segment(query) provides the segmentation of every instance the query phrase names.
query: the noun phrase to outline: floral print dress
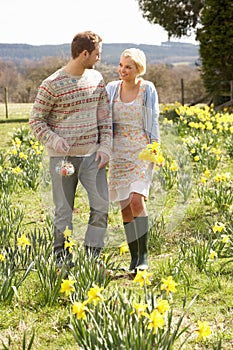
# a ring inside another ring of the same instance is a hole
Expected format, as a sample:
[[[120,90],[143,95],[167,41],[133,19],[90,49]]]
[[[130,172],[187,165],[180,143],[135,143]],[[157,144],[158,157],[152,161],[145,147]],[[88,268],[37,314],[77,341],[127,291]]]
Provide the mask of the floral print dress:
[[[109,197],[110,201],[115,202],[121,201],[129,198],[131,192],[139,193],[147,198],[148,196],[153,173],[153,164],[138,159],[138,156],[141,150],[144,149],[149,142],[143,127],[143,105],[145,93],[145,85],[141,82],[138,94],[136,98],[133,102],[127,103],[122,102],[120,98],[120,85],[113,104],[114,127],[113,150],[109,165]]]

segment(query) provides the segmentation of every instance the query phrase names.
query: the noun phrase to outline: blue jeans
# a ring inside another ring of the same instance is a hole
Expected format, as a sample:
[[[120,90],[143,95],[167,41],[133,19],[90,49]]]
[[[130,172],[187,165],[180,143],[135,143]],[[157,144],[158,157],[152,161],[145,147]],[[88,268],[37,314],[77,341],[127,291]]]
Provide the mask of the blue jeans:
[[[85,246],[102,248],[104,245],[104,237],[107,229],[109,204],[108,193],[108,188],[106,174],[106,169],[98,169],[99,161],[95,161],[96,153],[95,153],[90,156],[84,157],[68,157],[67,160],[73,164],[75,171],[73,175],[69,176],[62,176],[56,173],[55,168],[58,162],[62,160],[62,157],[50,157],[50,172],[52,180],[52,188],[53,200],[55,208],[54,215],[54,252],[58,254],[64,251],[64,231],[67,227],[71,230],[73,230],[72,219],[76,189],[79,181],[85,189],[88,196],[90,211],[88,223],[84,242]]]

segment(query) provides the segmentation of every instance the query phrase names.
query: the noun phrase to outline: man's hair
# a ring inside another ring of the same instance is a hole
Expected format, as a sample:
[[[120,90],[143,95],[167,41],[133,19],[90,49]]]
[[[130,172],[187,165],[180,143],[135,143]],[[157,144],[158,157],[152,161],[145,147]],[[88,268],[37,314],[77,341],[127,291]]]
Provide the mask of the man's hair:
[[[102,42],[102,38],[97,34],[91,31],[83,31],[85,32],[81,32],[75,35],[71,44],[71,54],[73,59],[74,59],[79,56],[79,54],[85,50],[87,50],[90,55],[94,49],[95,51],[95,44],[98,43]]]

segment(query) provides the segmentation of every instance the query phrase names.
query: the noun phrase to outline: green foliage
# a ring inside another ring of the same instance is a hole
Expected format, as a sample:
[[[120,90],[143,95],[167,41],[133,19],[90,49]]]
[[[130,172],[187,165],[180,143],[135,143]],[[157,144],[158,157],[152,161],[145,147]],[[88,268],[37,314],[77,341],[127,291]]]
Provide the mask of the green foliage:
[[[187,331],[190,325],[182,325],[186,313],[191,304],[182,313],[178,320],[175,319],[172,309],[162,316],[165,320],[164,325],[158,326],[155,319],[151,331],[149,326],[153,313],[156,309],[158,303],[157,298],[167,302],[167,297],[159,294],[155,287],[151,292],[145,285],[145,296],[136,300],[132,292],[126,289],[120,290],[116,289],[114,294],[112,294],[110,298],[98,303],[93,309],[92,305],[85,308],[86,315],[85,319],[78,319],[71,311],[70,316],[70,327],[73,334],[78,345],[87,350],[98,349],[106,350],[111,349],[116,350],[120,349],[125,350],[139,350],[143,349],[152,350],[171,350],[179,338]],[[145,305],[145,312],[138,311],[136,304]],[[180,349],[184,346],[180,345]]]
[[[210,0],[205,1],[201,0],[185,1],[175,1],[171,0],[167,1],[159,0],[155,1],[149,0],[138,0],[139,6],[142,11],[144,17],[151,23],[159,24],[167,31],[169,36],[181,37],[195,30],[197,39],[200,43],[200,55],[202,75],[207,92],[211,95],[215,106],[220,105],[230,100],[231,82],[233,79],[233,63],[232,48],[233,26],[233,9],[231,0],[224,0],[220,1]]]
[[[29,264],[27,268],[24,272],[21,272],[16,264],[16,261],[13,260],[13,261],[8,258],[6,253],[7,258],[0,262],[0,301],[6,303],[11,303],[14,296],[18,297],[18,290],[19,288],[23,283],[29,274],[29,273],[32,269],[33,265],[33,263]]]
[[[11,133],[11,147],[8,151],[6,156],[2,155],[0,157],[1,164],[0,167],[0,190],[4,191],[4,193],[10,193],[17,190],[21,185],[26,188],[34,190],[39,186],[39,175],[41,167],[42,158],[44,147],[41,145],[39,143],[31,133],[29,128],[23,127],[17,129]]]
[[[138,0],[140,9],[141,9],[145,18],[151,23],[158,24],[162,26],[168,33],[169,37],[173,36],[177,37],[181,37],[190,33],[192,29],[196,27],[199,22],[200,12],[204,5],[204,0],[183,1],[179,1],[179,2],[171,0],[167,1],[159,0],[154,1],[150,0]]]
[[[146,275],[140,287],[135,281],[135,274],[120,271],[121,265],[129,261],[129,252],[121,257],[118,252],[118,245],[106,247],[100,260],[88,259],[82,246],[77,242],[72,251],[74,267],[70,268],[68,259],[62,268],[57,269],[52,251],[53,241],[53,223],[42,207],[47,204],[38,200],[41,194],[38,187],[28,190],[22,181],[16,181],[14,192],[2,187],[0,199],[0,303],[2,312],[0,316],[0,336],[3,349],[42,349],[52,350],[56,348],[71,350],[78,346],[84,349],[164,349],[180,349],[191,350],[218,349],[227,350],[232,348],[232,322],[231,301],[233,252],[232,204],[232,160],[227,156],[226,141],[232,137],[232,119],[229,113],[215,113],[209,109],[180,108],[176,106],[176,117],[172,121],[166,113],[166,107],[161,124],[162,146],[171,171],[172,160],[176,159],[178,170],[173,163],[173,173],[176,173],[175,182],[170,189],[162,190],[162,186],[153,188],[147,204],[151,220],[149,239],[150,284],[145,283]],[[23,127],[15,130],[8,144],[22,148],[25,154],[31,147],[31,137]],[[122,235],[122,228],[119,208],[110,206],[109,229],[113,231],[115,243]],[[168,301],[170,308],[164,317],[165,323],[162,328],[156,327],[156,319],[152,322],[159,298]],[[222,155],[217,163],[212,166],[202,149],[203,143],[220,147]],[[85,199],[80,190],[76,199],[80,213],[78,227],[86,220],[88,209]],[[209,321],[212,332],[210,336],[197,342],[198,327],[197,321]],[[88,301],[90,289],[95,285],[99,287],[105,298],[96,305]],[[77,317],[72,308],[75,302],[86,303],[85,319]],[[169,276],[175,281],[177,292],[168,293],[161,287]],[[191,150],[194,146],[203,162],[203,167],[196,166]],[[138,315],[134,303],[148,304],[144,311],[146,315]],[[182,137],[190,136],[197,141],[189,145],[183,142]],[[73,284],[67,295],[61,287],[64,282]],[[212,131],[203,127],[210,118],[213,124]],[[1,165],[6,163],[8,155],[2,150]],[[199,182],[204,175],[207,186]],[[211,189],[211,199],[206,199],[210,194],[206,189]],[[12,156],[12,163],[20,161]],[[212,170],[205,172],[207,164]],[[78,231],[77,241],[82,240]],[[16,174],[12,174],[13,178],[18,178]],[[226,173],[230,173],[226,181]],[[201,123],[202,127],[195,127]],[[165,194],[166,199],[161,198]]]
[[[159,255],[163,252],[166,242],[164,232],[165,228],[165,224],[163,216],[158,219],[153,219],[150,226],[149,237],[148,247],[151,252],[155,252],[155,254]]]
[[[28,346],[27,343],[27,332],[25,331],[23,335],[22,344],[22,348],[21,346],[20,350],[31,350],[34,340],[35,335],[35,331],[33,331],[33,332],[30,339]],[[2,341],[3,349],[1,350],[9,350],[13,349],[11,347],[12,340],[11,342],[11,338],[9,335],[8,340],[8,344],[7,344]]]
[[[201,14],[201,19],[202,27],[197,30],[197,38],[200,42],[200,52],[202,64],[202,74],[207,91],[211,92],[214,98],[214,104],[217,105],[225,102],[231,98],[224,96],[224,92],[230,93],[230,81],[233,80],[233,61],[232,48],[233,26],[233,6],[231,0],[224,0],[216,2],[215,0],[207,0],[202,13]]]
[[[24,214],[22,207],[15,205],[13,205],[11,197],[8,196],[10,195],[3,194],[1,195],[0,196],[0,218],[1,216],[0,225],[0,247],[6,246],[11,243],[12,236],[13,238],[15,233],[16,236],[17,235],[20,229],[23,220]]]

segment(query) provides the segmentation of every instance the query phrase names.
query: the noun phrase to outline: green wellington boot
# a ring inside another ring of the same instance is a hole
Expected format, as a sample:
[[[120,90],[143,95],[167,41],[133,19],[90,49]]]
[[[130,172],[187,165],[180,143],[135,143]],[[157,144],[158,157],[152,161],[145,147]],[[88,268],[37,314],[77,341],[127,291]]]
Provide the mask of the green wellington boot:
[[[138,243],[135,230],[135,226],[134,221],[130,222],[124,222],[124,228],[131,256],[131,261],[129,269],[130,271],[135,270],[135,268],[138,263]]]
[[[134,221],[135,225],[136,234],[138,243],[138,261],[136,267],[135,265],[136,270],[144,270],[148,269],[148,261],[147,257],[148,251],[148,216],[144,217],[136,217]]]

